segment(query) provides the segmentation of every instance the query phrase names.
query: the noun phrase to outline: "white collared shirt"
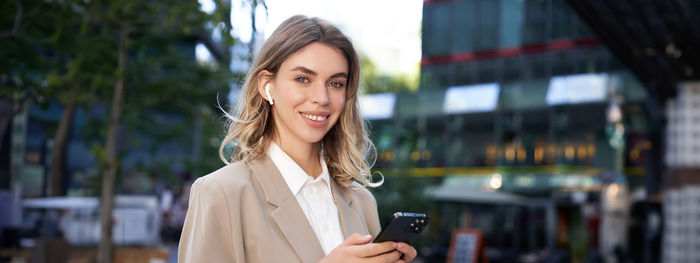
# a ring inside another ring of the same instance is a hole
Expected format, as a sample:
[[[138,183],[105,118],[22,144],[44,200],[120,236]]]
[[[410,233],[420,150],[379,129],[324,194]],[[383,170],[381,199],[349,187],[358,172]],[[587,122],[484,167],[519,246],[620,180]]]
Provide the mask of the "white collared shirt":
[[[322,172],[316,179],[309,175],[289,156],[275,143],[272,141],[269,147],[267,153],[277,167],[292,193],[302,209],[308,221],[312,227],[326,255],[327,255],[336,247],[343,242],[343,235],[339,220],[338,210],[331,192],[330,179],[327,166],[321,154],[320,161]]]

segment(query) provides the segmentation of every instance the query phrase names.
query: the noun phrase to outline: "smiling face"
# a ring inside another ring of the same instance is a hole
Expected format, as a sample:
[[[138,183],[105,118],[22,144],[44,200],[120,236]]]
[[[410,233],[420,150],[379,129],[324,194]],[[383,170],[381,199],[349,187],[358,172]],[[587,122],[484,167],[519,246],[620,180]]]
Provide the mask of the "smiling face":
[[[317,42],[312,42],[294,53],[282,63],[274,78],[260,78],[258,84],[260,95],[269,100],[264,88],[266,84],[270,84],[270,95],[274,102],[272,106],[275,131],[274,141],[279,140],[288,145],[317,144],[336,123],[344,107],[348,78],[348,63],[341,51],[332,46]],[[266,70],[261,75],[270,74]]]

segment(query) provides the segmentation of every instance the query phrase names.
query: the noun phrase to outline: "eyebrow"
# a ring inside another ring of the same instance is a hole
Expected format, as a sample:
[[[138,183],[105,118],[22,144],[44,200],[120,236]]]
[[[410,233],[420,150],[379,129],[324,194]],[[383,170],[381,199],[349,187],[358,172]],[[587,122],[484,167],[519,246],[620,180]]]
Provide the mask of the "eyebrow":
[[[300,71],[307,74],[315,76],[317,76],[317,73],[305,67],[301,66],[298,66],[294,68],[293,67],[292,71]],[[342,77],[347,78],[348,78],[348,74],[344,72],[334,73],[330,78]]]

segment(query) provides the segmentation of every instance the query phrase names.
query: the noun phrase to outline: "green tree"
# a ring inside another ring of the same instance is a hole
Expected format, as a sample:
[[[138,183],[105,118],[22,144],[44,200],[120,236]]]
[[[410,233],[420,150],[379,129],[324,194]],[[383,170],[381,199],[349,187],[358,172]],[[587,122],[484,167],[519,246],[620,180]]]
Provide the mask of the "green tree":
[[[119,63],[108,125],[105,158],[103,164],[101,209],[102,231],[98,261],[108,263],[111,259],[111,214],[113,203],[114,182],[118,166],[116,143],[121,119],[121,113],[143,115],[144,110],[152,110],[162,112],[175,112],[185,116],[195,115],[200,108],[197,102],[212,99],[212,93],[221,88],[221,82],[209,82],[209,76],[230,77],[228,69],[228,60],[224,59],[225,68],[214,65],[198,64],[194,58],[192,39],[206,34],[204,27],[208,16],[199,11],[197,2],[163,1],[155,2],[110,4],[113,22],[112,29],[119,33]],[[230,38],[229,32],[223,32],[223,38]],[[140,118],[130,118],[135,121]]]
[[[384,74],[379,71],[373,61],[368,56],[362,55],[360,57],[361,68],[360,87],[360,92],[364,94],[383,93],[390,92],[394,93],[405,92],[415,92],[418,88],[418,76],[413,74],[408,74],[404,73],[393,75]]]
[[[54,101],[64,105],[64,111],[56,129],[50,182],[61,183],[60,173],[67,137],[75,107],[93,105],[97,103],[111,105],[108,121],[102,123],[106,128],[97,135],[106,135],[103,143],[93,148],[102,169],[101,205],[102,235],[98,257],[100,262],[111,262],[111,216],[115,178],[119,168],[118,149],[120,130],[127,128],[161,138],[179,139],[184,137],[165,133],[143,113],[149,111],[171,113],[183,116],[182,123],[202,118],[211,118],[211,101],[218,90],[227,90],[229,80],[233,77],[228,68],[230,62],[229,47],[235,42],[230,34],[230,4],[225,1],[218,1],[217,11],[210,15],[200,12],[197,1],[152,1],[142,2],[93,0],[89,1],[68,0],[64,1],[18,1],[1,3],[0,54],[4,59],[0,64],[0,94],[23,104],[44,101]],[[211,50],[218,63],[198,63],[193,56],[195,42],[202,42]],[[207,23],[227,25],[222,27],[214,27],[222,38],[220,43],[213,41]],[[51,193],[57,194],[60,184],[55,184]]]
[[[86,11],[85,1],[68,1],[59,3],[42,1],[17,1],[5,3],[7,9],[3,8],[8,15],[3,18],[11,18],[12,30],[0,34],[0,52],[3,58],[7,58],[0,66],[0,71],[3,77],[0,84],[3,88],[0,95],[14,99],[15,103],[24,104],[53,101],[65,106],[54,136],[54,146],[51,152],[51,166],[49,172],[48,195],[61,195],[62,173],[64,166],[66,144],[76,106],[90,103],[94,90],[108,87],[113,74],[107,63],[113,58],[110,43],[104,41],[106,36],[98,34],[99,28],[92,21],[91,13]],[[2,25],[10,24],[10,20],[4,20]],[[27,106],[18,109],[27,110]]]

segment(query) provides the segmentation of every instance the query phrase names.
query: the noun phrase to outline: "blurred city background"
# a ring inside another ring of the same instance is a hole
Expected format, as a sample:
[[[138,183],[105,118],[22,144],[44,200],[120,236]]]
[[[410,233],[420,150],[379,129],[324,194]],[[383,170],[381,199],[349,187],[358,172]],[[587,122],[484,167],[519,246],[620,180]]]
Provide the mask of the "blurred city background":
[[[343,1],[225,0],[178,1],[18,0],[0,2],[0,262],[176,262],[177,244],[187,208],[189,185],[196,179],[222,166],[217,150],[224,134],[222,109],[232,108],[254,51],[281,21],[296,13],[328,19],[351,37],[361,55],[360,104],[378,152],[373,170],[384,174],[385,184],[373,190],[383,225],[395,211],[424,212],[433,217],[430,226],[415,244],[422,262],[700,262],[700,0],[579,1],[575,0],[479,0]]]

